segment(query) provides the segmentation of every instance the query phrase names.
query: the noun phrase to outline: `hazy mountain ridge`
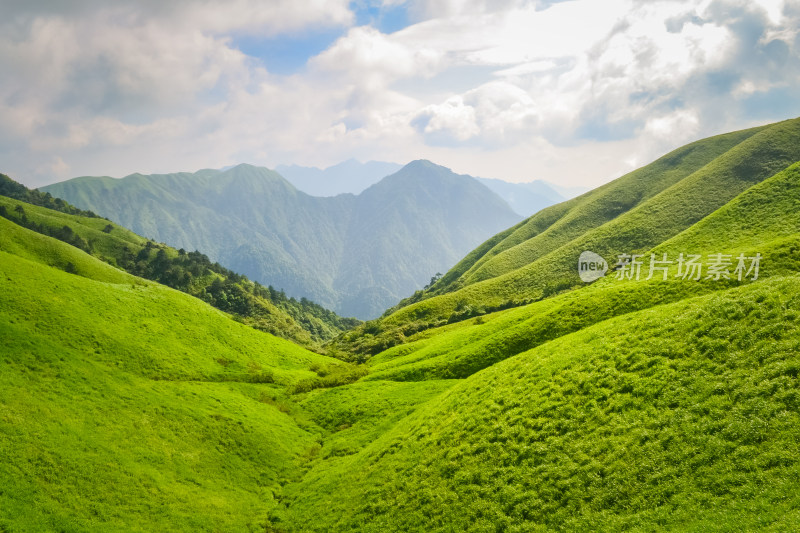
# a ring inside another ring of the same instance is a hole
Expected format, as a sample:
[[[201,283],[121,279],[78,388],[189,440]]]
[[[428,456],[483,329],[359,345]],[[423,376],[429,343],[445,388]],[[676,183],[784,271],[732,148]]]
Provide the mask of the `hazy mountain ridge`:
[[[344,194],[333,197],[314,197],[297,190],[276,172],[243,164],[226,171],[204,170],[194,174],[134,175],[122,179],[82,177],[42,188],[80,207],[86,206],[146,236],[182,248],[204,250],[212,259],[263,284],[285,289],[288,295],[304,296],[345,316],[373,317],[426,283],[438,271],[444,271],[478,243],[520,219],[507,205],[483,185],[468,176],[458,176],[431,163],[414,162],[357,195]],[[441,200],[450,196],[454,201]]]
[[[402,165],[378,161],[369,161],[363,164],[353,158],[325,169],[295,165],[278,165],[275,169],[299,190],[314,196],[334,196],[346,193],[358,194],[370,186],[379,182],[382,178],[400,170]],[[574,197],[589,190],[585,187],[563,187],[540,180],[516,183],[498,179],[477,177],[478,180],[508,203],[517,214],[527,217],[544,208]]]
[[[322,169],[315,167],[308,167],[294,164],[290,165],[279,165],[274,169],[299,190],[314,196],[334,196],[345,193],[358,194],[378,182],[383,178],[400,170],[403,165],[388,162],[376,161],[369,161],[363,164],[353,158],[335,165]]]
[[[545,208],[564,201],[570,198],[557,191],[552,185],[540,180],[522,183],[512,183],[497,179],[477,178],[507,202],[516,212],[522,216],[528,217]]]

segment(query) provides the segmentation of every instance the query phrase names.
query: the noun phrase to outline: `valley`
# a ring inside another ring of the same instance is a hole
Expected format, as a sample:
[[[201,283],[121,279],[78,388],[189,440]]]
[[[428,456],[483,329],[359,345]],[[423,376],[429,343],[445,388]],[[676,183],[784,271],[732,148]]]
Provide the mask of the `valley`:
[[[788,531],[800,528],[798,425],[800,421],[800,118],[696,141],[602,187],[506,224],[432,283],[371,320],[350,322],[314,303],[286,303],[241,275],[193,255],[204,267],[185,279],[193,266],[182,252],[94,214],[94,201],[75,204],[5,181],[0,198],[0,454],[0,531],[652,531]],[[674,258],[683,253],[760,256],[759,276],[682,278],[674,261],[650,279],[619,276],[614,266],[621,254]],[[607,274],[588,284],[578,276],[578,258],[585,249],[600,255],[610,266]],[[88,199],[131,181],[157,186],[151,178],[78,180]],[[236,166],[237,183],[278,183],[289,197],[302,197],[268,172]],[[383,208],[354,228],[384,217],[388,229],[403,210]],[[234,293],[250,304],[250,314],[236,312]],[[444,245],[433,237],[417,244],[425,251]],[[202,175],[166,177],[188,186]],[[226,297],[211,298],[222,285]]]

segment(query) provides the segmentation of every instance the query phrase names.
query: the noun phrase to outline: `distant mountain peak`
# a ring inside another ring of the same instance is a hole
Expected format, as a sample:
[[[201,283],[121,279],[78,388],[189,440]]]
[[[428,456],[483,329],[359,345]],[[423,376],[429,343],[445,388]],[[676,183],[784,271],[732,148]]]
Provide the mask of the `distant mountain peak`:
[[[452,170],[447,167],[442,166],[435,163],[427,159],[418,159],[410,162],[403,167],[405,169],[411,169],[430,168],[443,169],[452,172]]]
[[[112,192],[106,192],[96,178],[46,187],[50,193],[91,209],[148,237],[186,249],[201,249],[213,259],[263,284],[285,289],[288,295],[309,298],[345,315],[371,318],[426,284],[434,273],[448,270],[467,252],[486,239],[521,220],[506,203],[474,179],[457,176],[447,169],[428,161],[417,161],[387,176],[357,196],[342,193],[332,198],[316,197],[300,192],[276,171],[243,163],[223,172],[148,176],[135,180],[119,180]]]

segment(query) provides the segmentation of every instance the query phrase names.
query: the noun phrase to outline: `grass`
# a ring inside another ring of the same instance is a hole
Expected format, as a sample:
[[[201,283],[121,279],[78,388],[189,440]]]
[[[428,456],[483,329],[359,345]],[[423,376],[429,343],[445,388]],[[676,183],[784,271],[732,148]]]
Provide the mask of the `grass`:
[[[300,480],[306,469],[323,460],[337,460],[366,446],[421,404],[437,396],[454,382],[398,383],[359,383],[295,394],[298,383],[335,378],[347,373],[350,366],[248,327],[190,296],[127,274],[67,244],[20,227],[0,217],[0,337],[3,343],[0,365],[0,531],[262,531],[278,526],[285,487]],[[62,270],[67,260],[75,266],[74,274]]]
[[[299,485],[291,487],[288,518],[297,531],[461,531],[626,531],[679,530],[683,531],[792,530],[800,524],[797,499],[800,471],[795,458],[800,451],[797,439],[798,400],[800,277],[770,280],[620,316],[548,342],[477,373],[452,387],[437,401],[412,414],[365,449],[330,468],[312,470]]]
[[[364,381],[341,387],[316,390],[298,403],[316,424],[330,432],[330,437],[324,441],[323,455],[326,459],[355,453],[384,433],[418,406],[434,398],[455,384],[454,380],[429,381],[404,383],[387,381]]]
[[[63,270],[70,264],[77,274],[92,279],[113,283],[138,283],[135,278],[103,262],[93,258],[80,250],[55,239],[34,232],[21,227],[4,218],[0,217],[0,250],[46,265]],[[0,197],[1,203],[4,197]]]
[[[569,211],[553,223],[548,224],[535,232],[519,232],[494,249],[491,256],[473,266],[465,274],[462,283],[467,285],[499,276],[525,266],[577,238],[639,207],[648,205],[655,197],[696,173],[759,133],[765,128],[755,128],[698,141],[669,153],[653,163],[592,191],[558,208],[563,210],[569,206]],[[533,217],[528,223],[532,226],[544,217],[544,213]],[[614,222],[615,228],[629,224],[625,218],[620,218],[621,224]],[[653,220],[643,220],[645,226]]]
[[[263,530],[283,485],[300,477],[308,455],[317,445],[321,429],[294,418],[264,399],[270,394],[282,394],[296,382],[316,376],[313,367],[342,367],[341,363],[233,321],[228,316],[187,295],[123,273],[63,243],[2,221],[2,250],[12,250],[10,243],[28,242],[27,258],[0,250],[0,337],[3,343],[0,370],[0,531],[142,531],[163,530],[244,531]],[[81,275],[66,273],[43,263],[59,263],[61,253],[73,261]]]

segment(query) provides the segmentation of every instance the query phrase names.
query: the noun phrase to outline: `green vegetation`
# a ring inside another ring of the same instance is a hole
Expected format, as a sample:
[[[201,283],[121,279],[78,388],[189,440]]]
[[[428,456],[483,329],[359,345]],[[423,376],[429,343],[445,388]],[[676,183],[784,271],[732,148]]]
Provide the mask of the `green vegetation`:
[[[309,413],[310,418],[321,427],[332,433],[325,439],[322,456],[326,459],[355,454],[401,420],[418,405],[422,404],[435,397],[457,383],[453,380],[417,382],[364,381],[348,386],[316,390],[301,401],[300,406]]]
[[[321,355],[240,323],[247,316],[225,314],[203,301],[115,268],[201,289],[236,310],[245,303],[225,286],[250,282],[217,272],[207,259],[153,243],[103,219],[72,216],[0,196],[0,459],[0,531],[421,531],[795,531],[800,525],[800,262],[800,120],[787,122],[696,142],[595,191],[546,210],[492,238],[393,312],[341,334]],[[677,261],[650,279],[625,279],[614,271],[589,285],[577,282],[577,256],[589,248],[611,261],[621,252],[676,259],[679,253],[760,257],[760,273],[741,279],[680,279]]]
[[[287,482],[300,476],[306,453],[318,446],[319,430],[293,419],[265,399],[315,375],[313,367],[344,368],[343,364],[236,322],[195,298],[122,272],[70,246],[0,219],[0,336],[3,340],[0,371],[0,531],[107,531],[202,530],[241,531],[263,529],[269,509]],[[71,262],[79,276],[45,265]],[[28,244],[23,258],[20,243]]]
[[[210,261],[207,256],[197,251],[178,250],[144,239],[124,228],[116,226],[104,219],[68,214],[77,210],[62,201],[62,212],[34,206],[0,196],[0,216],[21,226],[68,243],[132,274],[164,284],[202,299],[217,308],[236,315],[237,319],[253,327],[294,341],[309,347],[318,347],[324,341],[358,324],[358,320],[343,318],[306,299],[296,300],[270,286],[265,287]],[[35,190],[26,195],[17,196],[35,196]],[[17,184],[16,190],[25,189],[22,185]],[[15,183],[7,178],[5,183]],[[67,265],[59,265],[63,270]]]
[[[800,345],[800,278],[795,276],[743,287],[617,317],[549,342],[470,377],[411,415],[359,453],[324,468],[315,468],[291,489],[287,520],[299,531],[641,531],[664,530],[699,531],[790,531],[800,527],[798,452]]]
[[[73,246],[0,218],[0,336],[3,340],[0,370],[0,531],[262,531],[277,528],[284,487],[299,480],[315,461],[357,452],[419,404],[437,395],[451,383],[388,384],[386,390],[374,383],[327,389],[362,377],[365,371],[240,324],[195,298],[126,273]],[[25,212],[40,225],[45,215],[56,216],[59,224],[68,219],[24,205]],[[148,242],[116,226],[110,233],[128,237],[132,243]],[[327,398],[338,403],[338,413],[320,411]],[[320,450],[327,435],[341,444]],[[113,243],[103,241],[95,249],[108,249]],[[100,234],[107,224],[97,219]],[[79,220],[93,228],[94,220]]]
[[[96,214],[90,211],[85,211],[77,208],[69,204],[61,198],[55,198],[48,193],[29,189],[23,185],[16,182],[4,174],[0,174],[0,196],[3,196],[50,209],[64,213],[89,217],[96,218]]]

